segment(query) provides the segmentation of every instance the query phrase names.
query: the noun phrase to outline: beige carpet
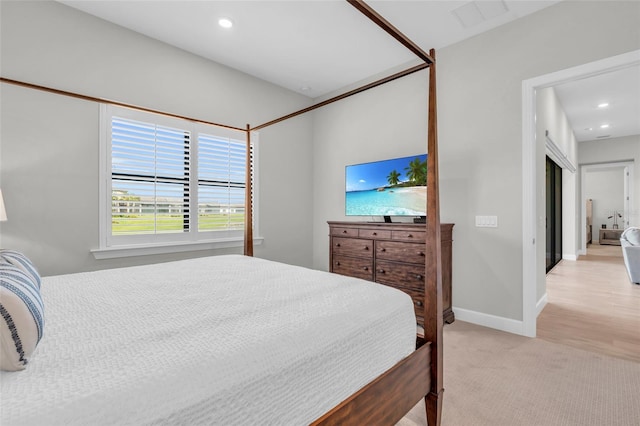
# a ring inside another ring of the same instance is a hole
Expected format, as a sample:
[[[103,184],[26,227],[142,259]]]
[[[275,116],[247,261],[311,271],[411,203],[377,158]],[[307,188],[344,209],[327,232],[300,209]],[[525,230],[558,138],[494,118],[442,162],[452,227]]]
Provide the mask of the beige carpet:
[[[590,426],[640,426],[640,363],[602,355],[542,340],[522,337],[462,322],[456,321],[444,329],[445,350],[444,361],[444,398],[442,426]],[[423,404],[419,404],[397,425],[404,426],[427,425]]]

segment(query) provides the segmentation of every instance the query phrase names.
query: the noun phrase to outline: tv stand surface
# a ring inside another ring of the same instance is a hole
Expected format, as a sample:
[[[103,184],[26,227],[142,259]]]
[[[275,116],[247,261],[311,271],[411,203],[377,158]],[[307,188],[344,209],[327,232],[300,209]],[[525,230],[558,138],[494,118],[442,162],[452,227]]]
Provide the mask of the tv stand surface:
[[[402,290],[412,297],[418,324],[423,325],[424,301],[426,296],[424,292],[425,274],[426,232],[424,224],[405,223],[361,222],[342,222],[330,221],[330,272],[356,277],[376,282]],[[452,231],[454,224],[441,224],[441,242],[443,318],[446,323],[452,323],[455,319],[452,309]]]

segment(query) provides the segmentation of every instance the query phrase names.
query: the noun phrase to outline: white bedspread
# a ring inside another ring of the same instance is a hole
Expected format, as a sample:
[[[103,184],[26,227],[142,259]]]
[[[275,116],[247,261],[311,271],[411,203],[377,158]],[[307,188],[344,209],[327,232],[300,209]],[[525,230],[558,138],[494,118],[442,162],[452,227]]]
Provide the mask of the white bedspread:
[[[415,344],[415,318],[411,298],[402,292],[370,282],[244,256],[231,255],[44,278],[43,283],[46,322],[44,336],[25,372],[1,372],[0,425],[140,425],[144,424],[205,425],[301,425],[310,423],[411,352]]]

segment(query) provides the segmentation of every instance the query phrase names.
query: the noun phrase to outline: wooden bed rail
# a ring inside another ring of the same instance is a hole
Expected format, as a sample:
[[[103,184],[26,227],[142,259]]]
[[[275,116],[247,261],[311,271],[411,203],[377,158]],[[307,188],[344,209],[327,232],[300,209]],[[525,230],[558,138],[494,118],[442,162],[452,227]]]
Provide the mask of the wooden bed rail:
[[[259,130],[311,111],[360,93],[414,73],[430,67],[428,64],[420,64],[404,70],[349,91],[313,105],[278,118],[252,128],[251,130]]]
[[[243,132],[245,130],[241,128],[200,119],[181,115],[137,105],[127,103],[110,99],[81,94],[40,85],[2,77],[0,77],[0,82],[4,83],[55,94],[92,102],[107,104],[141,111],[189,121]]]
[[[412,353],[393,367],[311,424],[315,426],[339,425],[343,426],[378,425],[394,425],[408,412],[429,392],[431,380],[429,370],[431,351],[431,343],[425,343]]]
[[[383,17],[363,1],[361,0],[345,0],[349,3],[372,21],[402,44],[427,64],[430,64],[434,62],[434,58],[428,54]]]

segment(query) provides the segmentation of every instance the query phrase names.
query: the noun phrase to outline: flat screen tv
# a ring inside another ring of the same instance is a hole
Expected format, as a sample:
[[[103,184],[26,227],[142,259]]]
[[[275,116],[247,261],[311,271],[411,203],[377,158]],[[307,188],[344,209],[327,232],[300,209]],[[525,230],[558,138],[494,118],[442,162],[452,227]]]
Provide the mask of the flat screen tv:
[[[385,220],[392,216],[426,216],[426,190],[427,154],[411,156],[346,166],[345,174],[346,190],[345,208],[347,216],[385,216]]]

